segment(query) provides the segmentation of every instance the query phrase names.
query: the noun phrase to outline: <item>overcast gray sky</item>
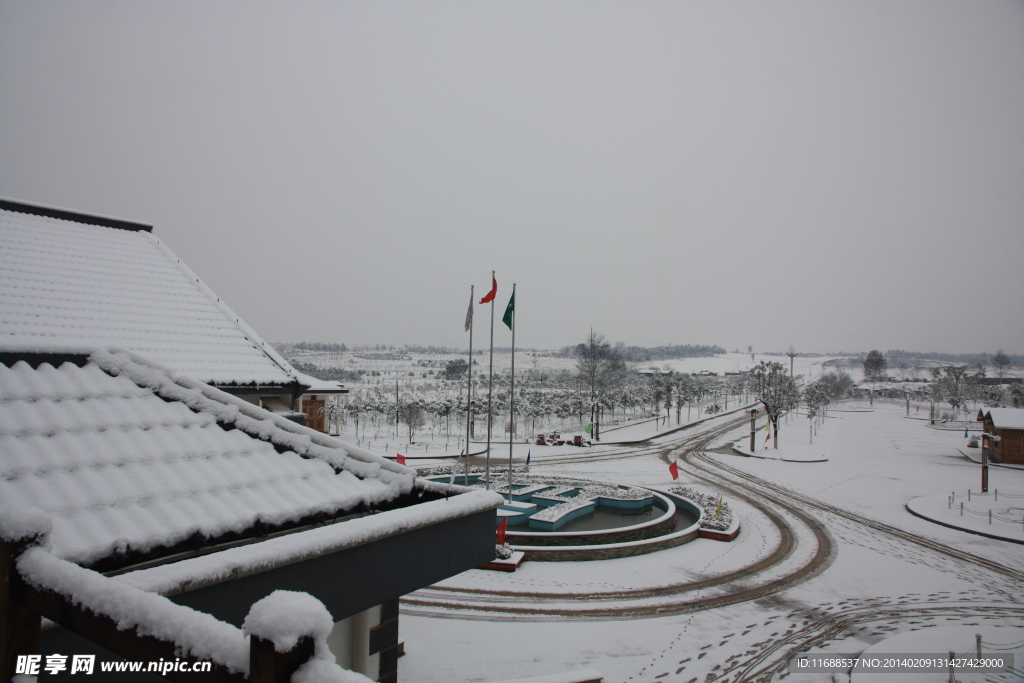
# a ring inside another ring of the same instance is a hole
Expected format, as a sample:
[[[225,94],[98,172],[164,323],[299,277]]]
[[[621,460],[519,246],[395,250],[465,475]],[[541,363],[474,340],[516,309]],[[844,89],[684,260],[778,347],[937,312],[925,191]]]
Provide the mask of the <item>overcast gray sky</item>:
[[[0,1],[0,196],[144,221],[251,324],[271,341],[465,345],[462,323],[472,282],[480,297],[497,269],[500,309],[517,281],[517,346],[556,347],[582,340],[590,327],[629,344],[701,343],[815,351],[890,349],[1024,352],[1024,2],[1006,0],[663,2],[220,2]],[[486,308],[478,306],[475,346],[487,341]],[[498,323],[496,344],[508,345],[508,331]]]

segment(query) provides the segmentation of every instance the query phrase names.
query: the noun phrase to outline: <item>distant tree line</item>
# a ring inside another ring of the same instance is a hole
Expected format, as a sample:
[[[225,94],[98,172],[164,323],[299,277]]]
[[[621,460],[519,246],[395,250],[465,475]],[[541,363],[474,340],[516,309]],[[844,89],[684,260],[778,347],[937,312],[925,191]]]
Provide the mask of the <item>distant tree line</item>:
[[[461,349],[442,346],[437,346],[403,345],[403,350],[408,353],[439,354],[447,354],[466,353]]]
[[[1024,355],[1004,354],[1000,351],[996,353],[982,353],[956,354],[932,352],[915,352],[898,349],[886,351],[885,355],[890,358],[897,359],[916,359],[931,360],[954,363],[978,364],[991,366],[995,357],[1002,354],[1008,359],[1010,364],[1016,366],[1024,366]]]
[[[302,350],[315,351],[343,352],[348,350],[345,344],[326,343],[316,342],[307,342],[303,341],[298,343],[294,344],[294,348]]]
[[[614,348],[619,359],[625,362],[647,362],[690,357],[707,357],[727,353],[726,349],[716,345],[668,345],[652,347],[628,346],[617,344]],[[586,355],[590,349],[586,343],[581,343],[564,347],[551,354],[557,357],[577,358]]]
[[[292,361],[292,366],[298,371],[316,378],[327,381],[353,382],[360,381],[367,372],[363,370],[348,370],[336,367],[320,367],[310,363],[296,362]]]

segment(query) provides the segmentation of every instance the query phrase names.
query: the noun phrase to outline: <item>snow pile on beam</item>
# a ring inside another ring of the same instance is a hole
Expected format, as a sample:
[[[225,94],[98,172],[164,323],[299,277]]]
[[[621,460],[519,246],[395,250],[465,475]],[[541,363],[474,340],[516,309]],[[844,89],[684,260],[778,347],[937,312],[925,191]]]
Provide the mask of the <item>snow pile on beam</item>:
[[[17,561],[18,571],[30,585],[38,589],[53,591],[75,604],[96,614],[110,617],[120,630],[130,630],[176,644],[185,655],[219,663],[233,672],[247,674],[249,666],[249,645],[242,631],[207,614],[173,603],[167,598],[140,590],[53,556],[44,549],[36,547],[27,549]]]

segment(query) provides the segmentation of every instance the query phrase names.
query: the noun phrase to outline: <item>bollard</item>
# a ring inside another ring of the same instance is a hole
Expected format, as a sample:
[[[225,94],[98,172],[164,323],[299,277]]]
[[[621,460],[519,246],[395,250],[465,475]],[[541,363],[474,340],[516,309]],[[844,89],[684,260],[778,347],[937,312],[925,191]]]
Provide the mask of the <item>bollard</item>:
[[[994,491],[995,501],[998,501],[998,491],[996,488]]]
[[[992,513],[991,508],[988,513],[988,522],[990,526],[992,523]]]
[[[963,516],[964,507],[964,503],[962,501],[960,504],[960,516]]]
[[[971,492],[968,488],[967,497],[968,502],[972,501],[971,500]]]
[[[948,497],[948,509],[951,509],[952,502],[952,498],[950,497]]]

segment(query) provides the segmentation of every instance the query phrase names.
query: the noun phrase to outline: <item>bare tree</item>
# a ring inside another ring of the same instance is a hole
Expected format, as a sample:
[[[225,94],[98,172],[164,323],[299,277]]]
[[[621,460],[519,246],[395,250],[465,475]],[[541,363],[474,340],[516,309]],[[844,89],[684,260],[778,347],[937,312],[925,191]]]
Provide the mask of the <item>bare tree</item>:
[[[1000,348],[993,357],[992,360],[992,364],[996,372],[998,378],[1003,378],[1006,372],[1012,363],[1010,357]]]
[[[409,443],[413,443],[413,430],[424,426],[426,422],[426,417],[424,411],[419,405],[410,402],[403,405],[399,408],[399,419],[408,426]]]
[[[863,370],[865,378],[872,383],[872,387],[870,401],[872,405],[876,382],[881,381],[885,379],[888,362],[885,356],[879,350],[871,350],[863,361]]]
[[[773,426],[774,436],[774,448],[778,449],[778,420],[782,413],[796,403],[800,396],[800,392],[794,380],[782,364],[774,361],[770,362],[762,361],[749,372],[751,387],[758,399],[765,407],[766,412]]]
[[[975,374],[968,374],[970,366],[950,366],[932,370],[936,381],[933,384],[933,395],[948,402],[954,411],[954,415],[967,401],[978,384],[980,379],[985,376],[984,367],[978,366]]]
[[[826,390],[829,400],[838,400],[847,396],[848,392],[856,385],[848,373],[841,371],[824,373],[817,381]]]
[[[589,389],[592,404],[602,396],[608,390],[618,385],[625,379],[627,372],[625,363],[622,359],[621,351],[618,344],[614,347],[606,341],[604,336],[591,331],[585,343],[580,345],[581,349],[577,358],[576,367],[578,376],[582,384]]]

